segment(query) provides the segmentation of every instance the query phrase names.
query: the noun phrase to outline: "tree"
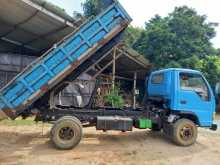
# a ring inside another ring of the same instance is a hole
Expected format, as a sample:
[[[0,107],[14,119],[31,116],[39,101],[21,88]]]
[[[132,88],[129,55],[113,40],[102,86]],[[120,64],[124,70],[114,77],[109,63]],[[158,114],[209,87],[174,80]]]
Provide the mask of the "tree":
[[[220,49],[219,47],[216,51],[216,53],[219,57],[220,55]]]
[[[82,3],[84,14],[85,17],[89,17],[98,15],[101,11],[110,5],[113,1],[114,0],[87,0],[83,3]]]
[[[166,17],[163,18],[157,15],[145,24],[145,29],[141,33],[133,46],[133,48],[145,56],[154,65],[154,69],[167,68],[173,67],[180,68],[187,68],[201,70],[205,75],[208,79],[210,83],[214,86],[216,82],[220,81],[220,49],[214,49],[210,40],[215,37],[216,33],[214,28],[218,25],[215,23],[208,23],[206,15],[198,15],[194,9],[184,6],[182,7],[178,7],[171,13]]]
[[[154,64],[155,68],[164,68],[174,65],[174,66],[195,68],[196,66],[190,61],[193,60],[198,61],[198,60],[207,56],[211,54],[214,54],[215,50],[212,46],[210,41],[215,35],[214,24],[206,22],[206,16],[201,16],[197,14],[195,10],[184,6],[175,8],[174,12],[170,13],[167,17],[163,18],[157,15],[148,22],[146,24],[145,29],[141,34],[134,45],[134,48],[141,53],[147,58]]]
[[[136,42],[138,38],[140,38],[141,33],[145,30],[144,29],[137,27],[129,26],[126,30],[124,36],[124,41],[127,45],[132,47],[135,42]]]
[[[100,4],[99,0],[87,0],[81,5],[83,6],[84,16],[89,17],[97,15],[99,12],[99,4]]]
[[[151,19],[149,23],[146,23],[146,26],[145,31],[142,32],[139,39],[137,39],[137,40],[133,47],[139,52],[142,54],[153,63],[156,68],[162,68],[170,62],[172,61],[176,61],[175,58],[177,58],[173,52],[173,44],[174,36],[170,31],[167,22],[167,18],[164,19],[159,16],[155,16],[155,18]]]
[[[125,32],[124,39],[126,44],[132,47],[147,58],[152,63],[154,67],[153,69],[168,68],[172,67],[181,68],[185,68],[196,69],[200,70],[205,73],[206,76],[212,85],[219,81],[220,77],[219,67],[220,49],[214,49],[210,40],[215,37],[216,33],[214,28],[218,25],[215,23],[208,23],[206,15],[198,15],[195,10],[186,6],[181,7],[176,7],[174,11],[167,16],[163,17],[156,15],[150,21],[146,22],[144,29],[131,26],[129,26]],[[84,16],[89,16],[96,15],[113,0],[86,0],[83,5],[84,11]]]
[[[211,55],[213,56],[209,56],[201,60],[200,61],[198,64],[197,68],[203,72],[205,76],[208,80],[210,84],[214,87],[217,82],[220,82],[220,57],[215,55]]]

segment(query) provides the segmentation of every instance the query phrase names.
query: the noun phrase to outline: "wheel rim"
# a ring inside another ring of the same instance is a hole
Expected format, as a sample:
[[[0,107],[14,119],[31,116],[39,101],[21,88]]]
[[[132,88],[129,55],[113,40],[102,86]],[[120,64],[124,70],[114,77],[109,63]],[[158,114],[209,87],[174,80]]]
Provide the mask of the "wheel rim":
[[[60,129],[59,134],[59,138],[65,141],[67,141],[71,140],[74,136],[74,132],[72,128],[68,127],[64,127]]]
[[[182,127],[180,131],[180,136],[182,140],[187,141],[192,139],[193,137],[193,130],[192,126],[188,125],[186,125]]]

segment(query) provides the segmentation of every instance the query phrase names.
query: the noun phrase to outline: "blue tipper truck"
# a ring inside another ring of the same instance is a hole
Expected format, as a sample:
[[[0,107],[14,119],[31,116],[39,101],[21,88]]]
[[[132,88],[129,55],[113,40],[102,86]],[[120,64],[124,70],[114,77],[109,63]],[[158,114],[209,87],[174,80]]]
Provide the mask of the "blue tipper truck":
[[[51,140],[56,147],[60,149],[70,149],[76,146],[80,141],[82,137],[82,130],[83,126],[96,126],[97,130],[109,130],[132,131],[133,127],[140,129],[150,129],[154,131],[158,131],[162,130],[172,141],[181,146],[188,146],[194,144],[197,138],[197,127],[206,127],[214,130],[218,127],[213,123],[213,119],[215,111],[215,99],[209,84],[200,72],[186,69],[169,69],[153,72],[146,81],[146,96],[143,107],[134,109],[130,108],[111,108],[87,106],[83,108],[79,108],[71,106],[67,106],[55,105],[53,101],[55,95],[65,88],[65,81],[73,81],[85,70],[92,64],[91,61],[100,58],[103,54],[114,46],[120,41],[122,33],[132,20],[117,0],[114,0],[103,12],[94,18],[89,20],[76,31],[66,37],[29,66],[0,91],[0,115],[1,119],[8,118],[15,119],[19,116],[27,117],[34,114],[37,121],[53,123],[51,131]]]

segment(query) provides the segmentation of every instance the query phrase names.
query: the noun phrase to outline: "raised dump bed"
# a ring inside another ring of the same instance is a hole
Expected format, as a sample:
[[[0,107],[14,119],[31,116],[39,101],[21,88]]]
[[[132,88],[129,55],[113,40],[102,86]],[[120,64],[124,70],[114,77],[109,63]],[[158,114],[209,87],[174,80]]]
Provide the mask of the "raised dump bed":
[[[29,108],[33,103],[41,97],[52,88],[58,84],[69,75],[81,64],[92,55],[106,44],[114,37],[126,28],[129,23],[130,23],[131,19],[127,13],[117,1],[113,1],[115,2],[99,15],[93,19],[89,20],[84,24],[75,32],[69,35],[51,49],[46,53],[29,66],[21,73],[8,84],[0,91],[0,119],[9,117],[12,119],[16,118],[21,113],[25,110]]]

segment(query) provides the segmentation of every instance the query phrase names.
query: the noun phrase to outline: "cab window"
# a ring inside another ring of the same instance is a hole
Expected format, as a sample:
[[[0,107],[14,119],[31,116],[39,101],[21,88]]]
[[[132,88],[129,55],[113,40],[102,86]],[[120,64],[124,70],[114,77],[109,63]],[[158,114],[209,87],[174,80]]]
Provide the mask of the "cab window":
[[[196,92],[199,96],[200,98],[206,101],[210,100],[209,99],[209,94],[207,85],[202,76],[198,74],[184,73],[180,73],[180,86],[182,90],[188,90]]]
[[[153,75],[152,80],[151,79],[152,84],[161,84],[163,82],[164,78],[164,74],[162,73],[157,74]]]

